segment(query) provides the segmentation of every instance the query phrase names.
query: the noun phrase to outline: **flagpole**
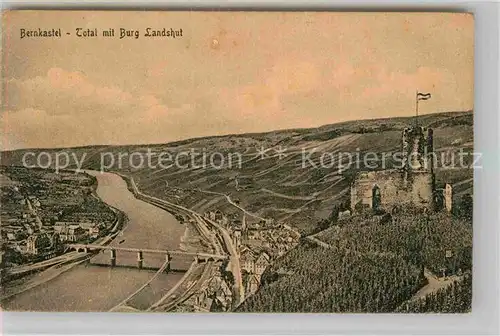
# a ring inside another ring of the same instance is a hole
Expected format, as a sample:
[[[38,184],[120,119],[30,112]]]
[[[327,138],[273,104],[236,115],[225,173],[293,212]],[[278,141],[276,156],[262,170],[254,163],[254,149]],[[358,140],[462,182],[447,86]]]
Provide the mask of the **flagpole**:
[[[418,88],[416,91],[416,117],[415,121],[416,123],[416,127],[418,127]]]

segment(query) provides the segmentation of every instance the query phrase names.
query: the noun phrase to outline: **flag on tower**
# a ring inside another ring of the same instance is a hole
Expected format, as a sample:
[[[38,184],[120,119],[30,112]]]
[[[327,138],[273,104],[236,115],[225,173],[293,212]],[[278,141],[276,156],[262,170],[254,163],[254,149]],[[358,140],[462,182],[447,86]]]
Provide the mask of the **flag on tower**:
[[[431,98],[431,94],[429,93],[423,93],[417,92],[417,100],[427,100]]]

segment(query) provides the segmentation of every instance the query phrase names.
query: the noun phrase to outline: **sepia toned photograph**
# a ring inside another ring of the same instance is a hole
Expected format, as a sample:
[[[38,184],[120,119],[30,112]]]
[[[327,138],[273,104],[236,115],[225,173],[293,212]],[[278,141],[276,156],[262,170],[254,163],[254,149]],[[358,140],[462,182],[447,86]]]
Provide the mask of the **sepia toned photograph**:
[[[468,13],[219,11],[97,11],[13,10],[2,12],[1,49],[0,175],[1,273],[0,307],[4,311],[189,313],[470,313],[472,309],[473,174],[482,167],[482,154],[474,151],[474,16]]]

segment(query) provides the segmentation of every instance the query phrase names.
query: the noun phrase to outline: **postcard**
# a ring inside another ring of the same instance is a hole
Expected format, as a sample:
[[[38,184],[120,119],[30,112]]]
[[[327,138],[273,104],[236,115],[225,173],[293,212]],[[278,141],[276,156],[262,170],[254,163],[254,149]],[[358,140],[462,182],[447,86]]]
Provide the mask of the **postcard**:
[[[481,156],[474,152],[473,115],[474,17],[468,13],[216,11],[95,11],[11,10],[2,13],[1,192],[1,306],[4,311],[39,311],[337,313],[464,313],[472,311],[472,243],[473,171],[481,165]]]

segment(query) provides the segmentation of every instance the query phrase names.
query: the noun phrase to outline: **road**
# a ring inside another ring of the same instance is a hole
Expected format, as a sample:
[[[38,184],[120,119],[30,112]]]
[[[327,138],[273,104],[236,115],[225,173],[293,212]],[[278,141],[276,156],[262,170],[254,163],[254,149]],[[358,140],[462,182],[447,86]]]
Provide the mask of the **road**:
[[[417,292],[410,300],[416,300],[424,297],[430,294],[430,293],[434,293],[441,289],[445,288],[455,281],[461,279],[461,277],[454,275],[449,277],[443,278],[439,278],[435,275],[428,269],[424,269],[424,275],[428,283]]]
[[[0,302],[1,301],[22,293],[38,286],[58,277],[63,273],[84,262],[88,256],[84,253],[79,253],[82,258],[73,262],[68,262],[60,261],[51,265],[42,273],[37,276],[27,280],[23,285],[12,290],[6,290],[4,287],[4,292],[0,298]]]
[[[168,295],[164,295],[166,296],[160,300],[161,302],[156,303],[151,307],[147,310],[150,311],[154,310],[157,311],[169,311],[176,307],[176,306],[190,298],[196,291],[200,289],[200,286],[204,284],[208,279],[210,275],[210,270],[213,265],[213,262],[207,262],[201,275],[198,279],[190,284],[187,289],[182,292],[178,297],[173,298],[172,297],[173,301],[165,303],[165,299],[172,298]]]
[[[198,189],[201,192],[209,194],[212,194],[225,197],[228,202],[232,205],[239,209],[246,214],[252,217],[262,220],[266,220],[266,219],[248,211],[237,204],[230,198],[230,195],[216,192],[206,190]]]
[[[189,268],[180,281],[178,281],[176,285],[172,288],[159,300],[151,305],[147,310],[148,311],[154,311],[158,309],[160,306],[164,306],[166,301],[172,298],[173,294],[175,294],[181,286],[189,280],[197,265],[196,261],[193,261]],[[207,265],[211,266],[210,262],[209,261],[205,267],[207,267]]]
[[[328,244],[322,241],[315,237],[316,234],[309,236],[307,236],[304,238],[312,242],[317,244],[318,245],[328,249],[331,249],[331,246]]]
[[[219,230],[224,240],[224,242],[230,254],[230,261],[233,274],[235,278],[235,282],[234,287],[235,292],[239,294],[238,301],[234,304],[237,305],[244,300],[244,290],[242,282],[241,269],[238,253],[233,243],[230,235],[228,231],[224,228],[215,222],[207,219],[211,224]]]
[[[52,266],[68,262],[74,260],[78,260],[88,255],[85,253],[81,253],[73,251],[53,258],[28,265],[24,265],[13,267],[9,269],[9,274],[14,275],[18,275],[24,273],[42,269]]]

